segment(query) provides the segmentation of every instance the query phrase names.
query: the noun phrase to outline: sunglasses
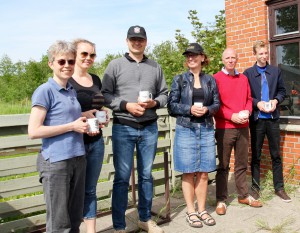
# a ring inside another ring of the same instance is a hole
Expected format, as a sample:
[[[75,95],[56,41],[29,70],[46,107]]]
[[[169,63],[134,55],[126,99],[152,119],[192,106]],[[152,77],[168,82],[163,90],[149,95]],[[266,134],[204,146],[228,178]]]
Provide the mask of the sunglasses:
[[[66,62],[70,65],[74,65],[75,64],[75,60],[71,59],[72,60],[59,59],[61,60],[57,60],[57,63],[61,66],[65,65],[66,63]]]
[[[95,53],[81,52],[81,58],[85,58],[89,56],[92,60],[93,59],[97,56],[96,55]]]
[[[198,55],[202,55],[200,54],[189,53],[184,56],[187,58],[194,58],[198,56]]]

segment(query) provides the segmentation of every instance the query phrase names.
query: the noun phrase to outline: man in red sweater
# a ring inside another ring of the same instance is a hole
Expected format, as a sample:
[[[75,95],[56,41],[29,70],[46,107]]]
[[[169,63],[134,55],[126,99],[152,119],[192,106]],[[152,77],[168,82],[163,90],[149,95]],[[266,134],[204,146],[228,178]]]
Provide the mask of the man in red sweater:
[[[215,117],[216,125],[216,135],[219,163],[216,176],[216,196],[217,202],[216,213],[220,215],[226,214],[226,201],[228,197],[228,178],[231,153],[233,148],[235,157],[234,172],[236,187],[238,195],[238,203],[245,204],[254,207],[261,207],[262,203],[258,200],[255,200],[248,192],[247,176],[248,154],[249,130],[249,117],[252,111],[252,100],[250,88],[247,77],[239,72],[235,68],[238,59],[236,51],[232,48],[228,48],[223,52],[222,59],[224,66],[224,68],[214,75],[219,91],[221,106]]]

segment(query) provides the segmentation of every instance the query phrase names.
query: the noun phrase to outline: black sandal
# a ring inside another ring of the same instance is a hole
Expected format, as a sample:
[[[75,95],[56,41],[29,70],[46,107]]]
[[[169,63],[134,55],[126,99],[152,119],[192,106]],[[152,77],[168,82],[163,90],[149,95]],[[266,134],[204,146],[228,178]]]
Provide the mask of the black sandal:
[[[203,225],[199,218],[198,213],[194,212],[190,213],[186,213],[186,221],[190,224],[188,225],[195,228],[199,228],[203,227]],[[198,218],[196,219],[191,219],[192,216],[196,216]]]
[[[201,212],[198,212],[198,216],[201,221],[203,221],[203,223],[209,226],[212,226],[216,224],[216,222],[214,218],[205,210]],[[202,216],[204,215],[207,214],[208,216],[207,218],[203,219]]]

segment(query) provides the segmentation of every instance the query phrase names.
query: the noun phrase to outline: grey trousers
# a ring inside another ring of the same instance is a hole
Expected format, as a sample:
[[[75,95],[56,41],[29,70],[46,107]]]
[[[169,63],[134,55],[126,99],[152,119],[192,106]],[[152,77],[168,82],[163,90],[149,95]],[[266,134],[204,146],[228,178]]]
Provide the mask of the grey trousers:
[[[86,161],[85,155],[57,162],[51,163],[45,160],[40,153],[37,160],[37,168],[40,174],[40,182],[43,184],[44,196],[46,204],[47,217],[46,222],[46,233],[80,233],[79,229],[82,219],[83,214],[84,196]]]

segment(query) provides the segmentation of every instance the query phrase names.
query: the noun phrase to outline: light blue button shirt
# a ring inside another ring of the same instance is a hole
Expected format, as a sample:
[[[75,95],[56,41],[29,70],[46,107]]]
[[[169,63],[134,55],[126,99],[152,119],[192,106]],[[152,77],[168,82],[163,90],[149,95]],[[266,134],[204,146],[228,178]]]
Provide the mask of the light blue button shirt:
[[[76,96],[76,92],[68,82],[66,89],[60,86],[53,78],[49,78],[47,82],[38,87],[33,94],[32,99],[32,106],[39,106],[44,107],[47,111],[45,119],[43,124],[46,126],[52,126],[66,124],[72,122],[81,117],[81,108]],[[45,160],[50,159],[50,163],[69,159],[77,156],[81,156],[85,154],[83,139],[83,134],[71,131],[63,134],[52,137],[42,139],[42,144],[41,153]]]

